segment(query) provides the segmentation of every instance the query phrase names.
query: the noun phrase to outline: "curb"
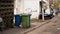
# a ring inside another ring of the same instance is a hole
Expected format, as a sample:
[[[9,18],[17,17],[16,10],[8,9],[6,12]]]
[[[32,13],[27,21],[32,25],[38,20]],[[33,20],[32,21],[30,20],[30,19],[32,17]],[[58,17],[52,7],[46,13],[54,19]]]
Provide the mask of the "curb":
[[[25,34],[38,28],[52,21],[47,21],[49,22],[45,22],[40,25],[30,29],[24,32],[23,34]]]

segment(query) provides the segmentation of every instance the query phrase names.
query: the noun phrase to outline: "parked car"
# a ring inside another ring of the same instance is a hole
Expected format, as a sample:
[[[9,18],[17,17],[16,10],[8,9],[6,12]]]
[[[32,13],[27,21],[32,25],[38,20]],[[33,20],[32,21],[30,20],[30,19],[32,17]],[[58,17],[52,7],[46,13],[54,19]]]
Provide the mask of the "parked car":
[[[44,17],[48,17],[50,20],[54,15],[53,14],[54,12],[52,10],[48,9],[46,9],[44,13]],[[42,19],[42,13],[40,13],[39,18],[40,19]]]

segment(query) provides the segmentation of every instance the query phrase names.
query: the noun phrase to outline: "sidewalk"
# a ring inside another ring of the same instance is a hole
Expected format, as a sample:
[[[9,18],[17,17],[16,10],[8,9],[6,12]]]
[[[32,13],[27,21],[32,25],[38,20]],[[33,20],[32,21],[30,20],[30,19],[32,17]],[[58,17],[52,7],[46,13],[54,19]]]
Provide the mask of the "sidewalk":
[[[31,21],[31,27],[26,29],[22,28],[11,28],[7,30],[3,31],[3,34],[24,34],[33,30],[43,25],[48,23],[49,22],[51,21],[49,20],[48,20],[44,22],[37,21],[39,22],[34,22],[32,23]]]

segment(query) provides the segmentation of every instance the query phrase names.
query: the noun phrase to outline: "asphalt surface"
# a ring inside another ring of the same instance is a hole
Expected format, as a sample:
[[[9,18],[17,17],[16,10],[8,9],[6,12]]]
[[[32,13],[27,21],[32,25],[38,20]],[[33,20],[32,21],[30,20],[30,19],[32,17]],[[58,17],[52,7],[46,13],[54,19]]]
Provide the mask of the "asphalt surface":
[[[45,24],[45,25],[38,28],[34,30],[27,33],[25,34],[60,34],[60,13],[59,15],[54,17],[54,19],[50,20],[52,21],[47,24]]]

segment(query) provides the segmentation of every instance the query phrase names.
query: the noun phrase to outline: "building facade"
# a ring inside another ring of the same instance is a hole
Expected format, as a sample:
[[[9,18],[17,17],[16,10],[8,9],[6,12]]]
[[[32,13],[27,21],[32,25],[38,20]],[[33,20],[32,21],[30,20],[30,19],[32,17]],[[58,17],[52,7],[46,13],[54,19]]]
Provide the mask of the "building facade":
[[[39,18],[39,14],[41,9],[40,8],[40,4],[39,3],[41,0],[15,0],[15,5],[14,14],[18,14],[27,13],[31,14],[31,19],[34,18],[38,19]],[[48,1],[44,0],[43,1],[47,2]]]

